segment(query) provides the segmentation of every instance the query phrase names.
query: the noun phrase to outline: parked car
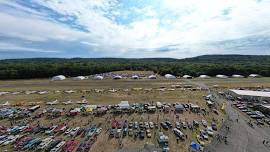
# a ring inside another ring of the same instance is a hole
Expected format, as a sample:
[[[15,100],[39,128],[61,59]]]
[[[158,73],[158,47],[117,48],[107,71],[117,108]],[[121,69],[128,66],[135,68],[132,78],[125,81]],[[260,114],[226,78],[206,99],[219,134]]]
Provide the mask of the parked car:
[[[160,124],[163,129],[168,130],[169,128],[165,122],[161,122]]]
[[[182,126],[185,130],[187,128],[187,124],[184,120],[182,123]]]
[[[211,126],[214,131],[217,131],[217,127],[216,123],[212,123]]]
[[[38,145],[38,149],[43,149],[49,145],[50,143],[54,141],[55,140],[51,137],[46,137],[48,138],[43,139],[41,143]]]
[[[67,142],[64,141],[60,141],[62,142],[58,143],[53,149],[52,148],[50,152],[56,152],[60,150],[60,148],[62,148],[65,144]]]
[[[202,121],[202,125],[205,127],[207,127],[207,125],[208,125],[206,120],[203,119]]]
[[[143,139],[145,136],[145,131],[144,130],[140,130],[139,133],[139,138]]]
[[[48,152],[52,149],[58,144],[62,141],[59,139],[52,141],[47,147],[46,145],[45,152]]]
[[[177,123],[176,121],[175,126],[177,129],[181,129],[181,125],[178,121]]]
[[[165,121],[165,122],[169,128],[172,128],[173,126],[171,122],[169,121]]]
[[[153,122],[149,122],[149,126],[151,130],[152,129],[154,128],[154,123]]]
[[[207,133],[209,136],[213,136],[214,135],[214,131],[213,131],[212,127],[207,127]]]
[[[146,131],[146,133],[148,138],[151,138],[151,132],[148,128]]]

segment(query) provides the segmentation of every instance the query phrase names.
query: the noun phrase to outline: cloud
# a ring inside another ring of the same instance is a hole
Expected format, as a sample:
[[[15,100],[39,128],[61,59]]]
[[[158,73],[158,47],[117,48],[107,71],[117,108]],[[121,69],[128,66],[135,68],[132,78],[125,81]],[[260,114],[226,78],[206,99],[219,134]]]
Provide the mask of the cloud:
[[[59,53],[62,51],[51,50],[47,50],[36,48],[30,48],[22,46],[16,45],[17,44],[6,43],[0,42],[0,53],[3,52],[26,52],[41,53]]]
[[[259,1],[255,0],[188,0],[174,1],[176,0],[127,0],[123,1],[111,0],[97,0],[93,1],[79,0],[74,1],[54,0],[48,0],[44,1],[36,0],[14,1],[4,0],[0,2],[0,17],[1,21],[0,28],[0,35],[4,37],[10,37],[23,40],[33,44],[33,49],[36,44],[46,44],[51,43],[47,48],[50,49],[55,45],[61,44],[67,51],[72,52],[65,46],[72,44],[83,48],[87,47],[86,52],[96,53],[96,56],[103,55],[118,55],[124,57],[128,56],[141,57],[175,57],[180,58],[212,53],[224,53],[237,50],[244,54],[247,51],[256,54],[265,54],[267,47],[270,42],[269,38],[270,16],[270,1],[266,0]],[[262,47],[264,45],[264,51],[256,51]],[[260,38],[265,40],[259,42]],[[47,50],[44,45],[42,49]],[[82,57],[83,54],[76,54]],[[252,39],[252,41],[247,41],[247,39]],[[32,48],[28,44],[27,48]]]

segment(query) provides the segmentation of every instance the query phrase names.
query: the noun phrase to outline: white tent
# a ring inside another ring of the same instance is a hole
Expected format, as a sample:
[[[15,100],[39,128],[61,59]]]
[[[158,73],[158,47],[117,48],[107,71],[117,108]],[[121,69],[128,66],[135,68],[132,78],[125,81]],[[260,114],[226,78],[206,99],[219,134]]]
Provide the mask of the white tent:
[[[221,78],[225,79],[229,77],[225,75],[219,75],[221,74],[217,75],[216,74],[216,78]]]
[[[156,79],[157,78],[156,75],[151,75],[147,78],[152,79]]]
[[[122,79],[122,77],[123,76],[117,75],[112,78],[114,79]]]
[[[199,78],[206,79],[210,78],[210,76],[206,75],[200,75]]]
[[[232,75],[233,78],[243,78],[244,76],[236,74]]]
[[[139,79],[139,76],[138,75],[134,75],[130,78],[135,79]]]
[[[78,77],[74,77],[73,80],[82,80],[87,79],[83,76],[76,76]]]
[[[93,78],[95,80],[103,80],[105,78],[102,76],[98,75]]]
[[[119,105],[118,103],[119,108],[122,109],[129,109],[130,107],[129,102],[127,101],[121,101]]]
[[[165,77],[167,79],[176,79],[176,77],[174,75],[170,74],[165,74],[164,78]]]
[[[192,79],[192,76],[188,75],[184,75],[183,78],[188,79]]]
[[[55,81],[61,81],[66,79],[67,78],[63,75],[60,75],[52,77],[52,79],[50,80]]]
[[[258,74],[250,74],[249,77],[253,78],[260,77],[260,75]]]

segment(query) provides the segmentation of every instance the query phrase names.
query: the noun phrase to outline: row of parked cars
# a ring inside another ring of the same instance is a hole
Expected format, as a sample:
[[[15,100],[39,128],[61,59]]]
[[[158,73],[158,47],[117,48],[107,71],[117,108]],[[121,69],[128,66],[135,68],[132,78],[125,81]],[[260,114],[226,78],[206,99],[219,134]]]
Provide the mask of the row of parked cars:
[[[47,151],[56,152],[62,150],[68,152],[74,151],[76,148],[78,152],[83,151],[89,151],[89,150],[102,130],[102,128],[98,128],[96,125],[92,125],[86,128],[77,127],[71,128],[64,124],[60,124],[58,125],[54,125],[49,127],[36,125],[28,125],[14,126],[10,128],[6,128],[0,125],[1,130],[0,143],[1,146],[5,146],[13,144],[15,150],[29,150],[38,149]],[[54,139],[58,135],[64,135],[72,137],[77,137],[79,136],[84,139],[79,145],[79,141],[72,140],[66,141],[62,139]],[[33,135],[42,136],[50,136],[43,139],[33,137]]]
[[[184,129],[188,129],[186,128],[193,129],[194,127],[198,128],[200,124],[201,125],[205,128],[202,132],[206,132],[205,133],[210,136],[213,136],[215,130],[216,132],[217,130],[217,124],[213,122],[209,127],[206,120],[198,121],[195,120],[191,122],[186,122],[184,121],[180,122],[176,121],[174,125],[169,121],[168,120],[160,122],[160,124],[153,122],[129,122],[126,120],[122,122],[114,120],[112,123],[112,125],[111,129],[109,133],[109,137],[114,138],[118,138],[127,136],[133,136],[134,138],[138,137],[142,139],[146,137],[150,139],[152,135],[151,132],[152,129],[157,129],[162,128],[166,130],[172,129],[176,136],[180,138],[180,139],[184,139],[184,135],[181,130]]]
[[[241,101],[236,101],[232,104],[241,111],[245,113],[251,118],[256,119],[257,122],[261,124],[264,124],[262,120],[264,117],[265,119],[265,115],[259,111],[256,111],[252,110],[253,105],[252,107],[252,105],[248,105],[248,103]]]

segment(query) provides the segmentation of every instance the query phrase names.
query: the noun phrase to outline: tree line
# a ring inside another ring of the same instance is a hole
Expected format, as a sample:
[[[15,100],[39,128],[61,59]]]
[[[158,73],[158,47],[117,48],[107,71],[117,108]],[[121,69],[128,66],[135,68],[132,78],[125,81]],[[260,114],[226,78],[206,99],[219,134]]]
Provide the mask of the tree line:
[[[182,76],[186,74],[194,76],[198,76],[202,74],[213,76],[220,74],[228,75],[239,74],[246,76],[252,73],[259,74],[263,76],[270,76],[270,56],[235,55],[207,55],[191,58],[182,59],[160,58],[130,59],[118,58],[74,58],[70,59],[58,58],[44,58],[22,59],[18,59],[0,60],[0,79],[19,79],[42,78],[46,78],[61,74],[70,77],[81,75],[89,75],[122,70],[138,70],[153,71],[161,75],[164,75],[168,73],[173,74],[178,76]]]

